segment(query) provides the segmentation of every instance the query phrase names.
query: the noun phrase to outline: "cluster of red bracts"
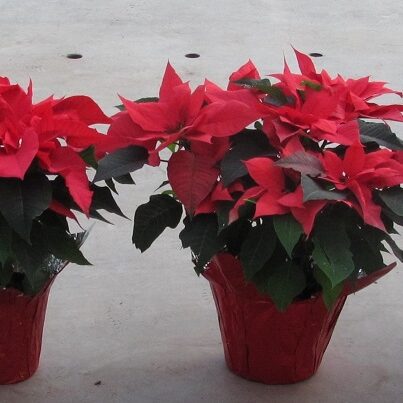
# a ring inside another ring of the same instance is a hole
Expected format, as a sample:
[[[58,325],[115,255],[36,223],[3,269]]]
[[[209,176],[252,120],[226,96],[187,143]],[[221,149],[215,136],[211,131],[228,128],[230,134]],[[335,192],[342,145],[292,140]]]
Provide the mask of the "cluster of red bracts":
[[[26,92],[18,85],[11,84],[7,78],[0,77],[0,177],[23,179],[27,172],[36,164],[46,173],[63,176],[71,196],[83,213],[88,214],[92,199],[92,193],[86,171],[86,164],[79,154],[90,146],[104,148],[105,136],[89,126],[96,124],[109,124],[111,120],[92,99],[86,96],[76,96],[60,99],[50,97],[38,103],[33,103],[31,82]],[[72,217],[71,211],[55,199],[49,207],[58,213]]]
[[[368,77],[357,79],[331,78],[326,71],[318,73],[309,57],[296,51],[300,73],[292,73],[286,63],[283,73],[271,75],[279,81],[266,92],[244,83],[260,80],[260,75],[251,60],[232,74],[226,91],[207,80],[192,92],[188,83],[184,83],[168,63],[157,100],[138,103],[121,98],[126,110],[116,115],[109,131],[115,146],[140,145],[148,149],[150,165],[159,165],[159,152],[168,146],[175,145],[175,151],[168,161],[168,178],[174,192],[189,214],[213,213],[220,201],[232,201],[234,205],[229,220],[236,220],[240,206],[250,201],[256,203],[255,218],[290,213],[302,224],[306,234],[310,234],[316,215],[329,203],[342,202],[355,209],[367,224],[384,229],[380,215],[382,209],[373,201],[373,191],[403,184],[403,152],[382,148],[372,152],[364,147],[360,139],[359,118],[403,121],[403,105],[379,105],[370,101],[374,98],[387,93],[402,94],[385,87],[383,82],[371,82]],[[262,130],[276,151],[276,156],[251,158],[244,162],[254,185],[245,187],[245,182],[237,181],[225,186],[220,175],[220,163],[231,147],[231,137],[257,121],[261,122]],[[347,192],[349,197],[338,200],[313,200],[305,201],[301,181],[303,173],[327,183],[330,190]],[[312,169],[295,170],[289,168],[286,161],[297,157],[312,162]],[[317,143],[317,152],[305,146],[307,140]],[[285,185],[290,179],[293,183],[292,191]],[[335,147],[342,148],[344,152],[335,153]],[[281,94],[280,103],[275,91]]]
[[[35,162],[47,173],[62,176],[74,201],[83,212],[88,214],[92,197],[86,170],[86,164],[79,153],[93,145],[98,156],[133,144],[148,149],[150,165],[158,165],[160,161],[159,152],[168,147],[174,151],[168,162],[168,179],[176,196],[191,215],[215,212],[218,204],[223,201],[233,202],[229,220],[235,220],[242,205],[251,201],[256,204],[255,218],[290,213],[301,223],[306,234],[310,234],[316,215],[329,203],[344,203],[355,209],[367,224],[384,230],[380,208],[373,199],[373,191],[395,186],[403,183],[403,153],[385,148],[370,151],[361,142],[358,118],[403,121],[403,105],[379,105],[370,101],[375,97],[390,93],[402,95],[385,87],[383,82],[371,82],[368,77],[357,79],[331,78],[326,71],[318,73],[309,57],[296,51],[300,73],[292,73],[286,63],[283,73],[271,75],[279,81],[266,91],[244,83],[263,81],[251,60],[232,74],[226,91],[207,80],[192,92],[189,83],[183,82],[171,66],[167,65],[158,98],[144,102],[135,102],[122,98],[125,109],[111,119],[105,115],[93,100],[85,96],[76,96],[60,99],[49,98],[36,104],[32,103],[32,85],[26,92],[17,85],[12,85],[7,78],[0,78],[0,177],[22,178]],[[255,122],[260,122],[260,129],[276,151],[275,156],[256,156],[243,162],[254,184],[248,185],[239,179],[225,186],[220,171],[220,164],[231,148],[231,138]],[[321,180],[330,190],[346,192],[350,196],[332,200],[326,199],[305,200],[301,183],[304,175]],[[63,215],[72,216],[71,211],[55,200],[49,208]],[[286,162],[300,158],[312,165],[299,170]],[[110,124],[107,137],[101,134],[90,125]],[[317,144],[317,150],[305,147],[307,140]]]

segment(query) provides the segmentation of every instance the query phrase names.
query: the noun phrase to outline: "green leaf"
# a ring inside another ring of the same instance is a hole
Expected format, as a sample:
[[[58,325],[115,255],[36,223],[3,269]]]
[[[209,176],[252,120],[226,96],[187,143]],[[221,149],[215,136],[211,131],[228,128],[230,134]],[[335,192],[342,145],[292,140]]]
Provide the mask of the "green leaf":
[[[380,146],[386,147],[392,150],[403,150],[403,141],[398,138],[391,130],[389,126],[383,123],[366,122],[362,120],[359,120],[359,127],[361,140],[364,144],[372,142],[376,143]]]
[[[167,147],[173,154],[176,150],[176,146],[177,147],[175,143],[172,143],[168,145]]]
[[[222,220],[226,219],[220,214],[218,214],[219,233],[224,242],[229,253],[233,254],[235,256],[239,255],[242,245],[249,232],[251,226],[249,220],[241,218],[224,227],[221,227],[224,225]]]
[[[276,306],[281,311],[285,311],[287,307],[291,304],[295,297],[299,295],[304,289],[306,285],[306,280],[304,272],[297,266],[291,262],[288,262],[282,265],[272,267],[268,274],[266,289]]]
[[[303,80],[301,83],[301,84],[306,86],[307,87],[315,90],[318,91],[322,89],[322,87],[319,83],[308,80]]]
[[[256,121],[254,124],[254,128],[259,131],[263,131],[263,125],[260,121]]]
[[[233,202],[227,201],[221,201],[221,202],[217,204],[216,211],[218,226],[218,233],[219,233],[227,228],[228,228],[229,222],[229,214],[231,210],[233,207]]]
[[[0,211],[11,228],[27,241],[30,242],[30,234],[33,220],[49,207],[52,197],[52,192],[50,183],[45,175],[35,175],[27,175],[24,180],[12,179],[4,178],[0,179]]]
[[[51,273],[47,271],[42,267],[37,267],[34,269],[30,267],[24,271],[25,277],[22,282],[22,286],[24,294],[34,295],[40,292],[51,277]]]
[[[5,288],[8,287],[13,275],[12,266],[8,264],[8,265],[1,264],[0,267],[0,286],[1,288]]]
[[[267,92],[268,96],[264,98],[264,103],[279,107],[282,106],[289,104],[290,105],[294,103],[295,101],[293,97],[287,97],[282,90],[278,87],[272,86]]]
[[[115,181],[121,184],[135,184],[134,180],[133,179],[130,174],[129,172],[128,174],[127,174],[120,176],[114,177]]]
[[[42,235],[49,252],[56,257],[63,260],[80,265],[92,265],[83,255],[78,246],[74,236],[66,232],[64,229],[56,227],[43,226],[42,231]]]
[[[340,283],[334,287],[332,285],[327,276],[317,267],[314,271],[314,276],[317,281],[322,287],[322,297],[327,309],[331,309],[334,304],[340,295],[344,287],[344,283]]]
[[[116,194],[118,194],[115,184],[113,180],[114,179],[107,179],[106,181],[105,179],[105,184],[107,185],[109,189]]]
[[[243,161],[246,161],[251,158],[274,155],[274,151],[271,149],[267,139],[263,134],[258,131],[245,129],[242,134],[237,136],[233,139],[234,143],[232,147],[225,155],[221,162],[220,168],[224,185],[227,186],[240,177],[245,176],[248,172]]]
[[[305,175],[301,175],[301,184],[303,191],[304,196],[303,201],[306,202],[312,200],[344,200],[348,197],[346,193],[334,190],[330,191],[328,190],[324,190],[316,181]]]
[[[284,247],[288,255],[291,259],[293,249],[300,239],[303,232],[301,225],[296,221],[292,215],[288,214],[286,215],[282,215],[274,216],[273,219],[274,228],[279,239],[281,243]]]
[[[64,229],[68,231],[69,227],[67,219],[68,218],[63,215],[59,214],[50,209],[46,209],[41,215],[37,221],[46,225],[62,227]],[[31,230],[31,238],[35,238],[35,229],[33,229],[34,232],[33,235]],[[34,222],[34,225],[38,223]],[[31,240],[34,242],[35,239]]]
[[[80,152],[80,155],[81,157],[87,165],[92,167],[97,170],[98,164],[95,154],[95,147],[92,145]]]
[[[140,98],[135,101],[137,103],[143,103],[158,102],[159,100],[159,98],[157,97],[143,97],[145,98]]]
[[[280,106],[288,103],[288,99],[280,88],[271,85],[270,80],[266,78],[262,79],[252,79],[246,78],[235,81],[235,83],[243,86],[247,88],[251,88],[256,89],[264,93],[269,95],[268,100],[265,99],[265,102]]]
[[[190,247],[195,257],[196,271],[198,274],[202,272],[205,266],[217,252],[221,250],[224,246],[223,240],[217,235],[218,227],[216,216],[212,214],[201,214],[194,217],[190,220],[187,216],[184,221],[185,227],[180,233],[179,236],[182,242],[182,246],[185,248]]]
[[[399,247],[393,239],[389,234],[383,233],[384,239],[388,244],[395,256],[403,263],[403,250],[399,248]]]
[[[275,86],[272,86],[270,80],[266,78],[262,79],[253,79],[245,78],[235,81],[234,83],[238,84],[247,88],[251,88],[256,89],[260,91],[269,95],[268,99],[265,99],[265,102],[268,103],[279,106],[289,103],[289,99],[285,95],[281,89]]]
[[[343,222],[321,217],[317,221],[313,239],[314,247],[312,256],[316,264],[326,275],[330,281],[333,288],[347,278],[354,271],[355,267],[350,248],[350,242]]]
[[[48,257],[49,253],[44,246],[44,241],[43,237],[38,237],[35,240],[35,245],[30,245],[20,238],[15,237],[12,246],[14,255],[17,261],[17,271],[25,274],[25,281],[23,281],[23,288],[25,293],[30,294],[35,294],[40,291],[50,276],[50,272],[43,270],[43,264]]]
[[[147,162],[148,157],[148,153],[145,148],[136,146],[130,146],[125,148],[119,149],[107,155],[99,161],[97,171],[94,180],[96,182],[122,176],[139,169]]]
[[[182,205],[172,197],[164,194],[150,196],[150,201],[138,207],[135,214],[132,240],[136,247],[143,252],[150,247],[155,240],[167,227],[174,228],[178,225],[182,215]]]
[[[351,240],[351,250],[353,254],[353,259],[355,267],[357,273],[361,269],[368,273],[375,271],[384,267],[383,259],[381,252],[382,244],[372,244],[366,239]]]
[[[156,191],[162,188],[163,187],[164,187],[170,184],[171,183],[167,180],[163,181],[154,191]]]
[[[122,217],[127,218],[123,213],[119,207],[114,199],[110,190],[108,187],[100,187],[92,184],[91,189],[94,192],[93,195],[91,207],[91,212],[103,209],[111,213],[116,214]]]
[[[98,211],[94,210],[92,210],[89,215],[90,217],[98,220],[108,224],[112,224],[112,223],[102,216]]]
[[[256,89],[265,93],[268,93],[271,89],[271,84],[270,80],[266,78],[262,79],[255,79],[245,78],[235,81],[234,83],[248,88],[252,88]]]
[[[352,225],[350,224],[348,228],[348,232],[351,242],[351,249],[355,266],[355,271],[353,275],[355,274],[355,280],[361,269],[368,273],[370,273],[384,267],[385,266],[381,252],[382,251],[387,251],[382,242],[384,238],[383,232],[373,227],[359,224],[360,225]]]
[[[250,280],[264,265],[272,255],[276,246],[276,235],[271,221],[265,219],[262,224],[259,224],[254,227],[252,227],[242,245],[240,253],[240,258],[244,271],[245,277]]]
[[[159,98],[157,97],[146,97],[138,99],[134,102],[139,103],[157,102],[158,102]],[[125,111],[126,109],[124,105],[123,104],[115,105],[115,107],[121,111]]]
[[[2,217],[0,215],[0,262],[3,267],[11,255],[12,250],[11,245],[12,247],[12,230]]]
[[[303,151],[299,151],[289,156],[282,158],[276,161],[275,165],[285,168],[290,168],[296,171],[306,175],[308,174],[314,176],[320,175],[323,171],[323,167],[320,160],[314,156]]]
[[[378,192],[378,195],[380,198],[393,213],[403,218],[403,188],[392,188]]]

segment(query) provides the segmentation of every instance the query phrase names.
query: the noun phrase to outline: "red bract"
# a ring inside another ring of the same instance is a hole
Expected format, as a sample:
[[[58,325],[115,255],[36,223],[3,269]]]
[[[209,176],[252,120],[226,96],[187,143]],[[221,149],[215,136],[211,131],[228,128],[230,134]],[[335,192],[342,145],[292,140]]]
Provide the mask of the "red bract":
[[[313,228],[316,217],[321,210],[327,205],[327,201],[321,200],[315,200],[304,202],[303,199],[303,190],[300,185],[294,192],[284,195],[279,201],[279,203],[290,208],[290,210],[295,219],[300,223],[303,229],[305,234],[309,236]]]
[[[218,171],[214,166],[214,161],[211,157],[196,155],[187,151],[179,151],[171,157],[168,167],[168,178],[173,189],[180,201],[182,202],[189,214],[192,214],[210,192],[216,182],[218,175]]]
[[[380,207],[373,202],[372,192],[376,189],[395,186],[401,182],[399,154],[383,150],[367,154],[365,169],[359,164],[360,156],[367,152],[360,142],[359,116],[402,120],[402,105],[381,106],[368,102],[375,97],[390,93],[402,95],[385,87],[383,82],[370,82],[368,77],[357,79],[332,78],[325,70],[319,73],[309,57],[295,50],[300,73],[293,73],[285,62],[284,73],[271,75],[280,81],[273,85],[266,79],[261,81],[259,71],[250,60],[231,75],[228,89],[224,90],[208,80],[192,92],[188,83],[183,82],[168,62],[157,101],[133,102],[122,98],[126,111],[117,114],[109,132],[109,141],[122,146],[131,144],[145,147],[149,153],[149,165],[159,165],[158,151],[175,142],[177,151],[170,160],[168,170],[169,180],[177,197],[181,200],[189,214],[214,213],[223,201],[234,203],[229,214],[231,223],[237,219],[239,208],[248,202],[256,203],[254,218],[292,213],[308,235],[313,228],[315,217],[330,202],[325,199],[303,201],[303,189],[300,184],[301,174],[316,175],[322,171],[308,167],[310,161],[324,161],[325,169],[320,178],[332,183],[337,190],[349,190],[355,197],[345,201],[362,215],[366,223],[381,228]],[[260,118],[264,124],[261,129],[276,152],[269,157],[259,157],[266,152],[245,139],[245,159],[240,145],[236,147],[240,160],[239,171],[249,175],[255,184],[242,185],[242,195],[230,193],[226,177],[232,152],[232,137]],[[345,158],[339,158],[326,144],[345,146]],[[350,175],[350,167],[339,167],[351,160],[355,160],[357,175]],[[349,175],[349,181],[340,181],[340,169]],[[275,165],[275,161],[281,157],[288,162]],[[224,197],[212,197],[218,188]],[[286,179],[293,185],[287,189]],[[220,166],[224,171],[220,179]]]
[[[89,186],[85,163],[78,153],[91,146],[96,147],[102,143],[104,137],[89,125],[102,123],[106,124],[111,121],[91,98],[84,96],[74,96],[62,99],[49,98],[34,105],[32,99],[32,85],[30,84],[26,93],[20,86],[11,84],[7,78],[1,78],[0,83],[0,177],[23,179],[33,164],[37,162],[45,172],[61,175],[65,180],[68,188],[73,199],[84,213],[88,214],[92,195]]]
[[[349,189],[354,195],[359,204],[356,208],[367,224],[383,229],[385,228],[380,216],[382,208],[373,201],[372,191],[399,185],[403,182],[403,165],[394,159],[395,153],[388,150],[381,150],[366,154],[362,145],[358,143],[347,149],[343,159],[339,158],[333,151],[325,151],[323,157],[323,164],[325,168],[325,173],[324,178],[333,183],[336,188],[340,190]]]
[[[339,144],[348,145],[354,144],[358,138],[358,130],[349,125],[349,133],[343,126],[347,123],[360,117],[390,120],[403,121],[403,105],[379,105],[368,102],[379,95],[392,93],[402,96],[401,92],[391,90],[385,87],[383,82],[370,82],[368,77],[344,80],[340,75],[333,79],[325,70],[318,74],[311,60],[305,55],[296,51],[297,60],[302,74],[293,74],[286,63],[283,74],[274,74],[273,76],[281,81],[274,86],[282,90],[285,95],[289,97],[289,102],[281,106],[268,106],[268,116],[264,120],[268,119],[273,122],[280,143],[295,135],[308,137],[316,141],[325,140]]]
[[[121,98],[126,111],[117,116],[110,130],[111,137],[120,139],[122,145],[143,145],[151,154],[157,153],[169,145],[178,141],[210,143],[214,142],[214,138],[221,137],[227,137],[236,133],[249,124],[256,120],[259,116],[254,110],[245,108],[245,104],[242,100],[234,99],[227,101],[211,101],[206,96],[206,85],[200,85],[192,92],[188,83],[183,82],[169,63],[168,64],[162,82],[158,100],[154,102],[135,102]],[[135,129],[130,132],[123,127],[123,118],[125,126]],[[157,142],[161,143],[155,150],[154,147]],[[121,128],[115,129],[118,124]],[[127,120],[127,114],[131,121]]]
[[[301,225],[308,236],[313,228],[315,217],[326,204],[326,201],[312,201],[304,203],[302,187],[298,186],[296,190],[292,192],[286,190],[284,169],[276,166],[272,160],[265,158],[257,158],[249,160],[245,163],[249,173],[254,180],[259,185],[248,190],[240,199],[245,202],[250,197],[256,199],[255,218],[267,216],[282,215],[290,212]],[[239,208],[242,204],[238,203],[235,208]]]
[[[235,84],[236,81],[244,79],[260,79],[260,75],[257,69],[251,60],[247,60],[249,61],[242,66],[236,71],[231,74],[229,78],[229,83],[227,89],[230,90],[239,90],[240,88],[239,84]]]
[[[281,197],[286,193],[285,184],[285,178],[282,168],[277,167],[271,159],[265,158],[255,158],[245,162],[248,171],[250,175],[258,185],[262,192],[256,202],[255,218],[264,216],[279,215],[287,213],[290,210],[278,202]],[[246,199],[244,195],[242,199]]]

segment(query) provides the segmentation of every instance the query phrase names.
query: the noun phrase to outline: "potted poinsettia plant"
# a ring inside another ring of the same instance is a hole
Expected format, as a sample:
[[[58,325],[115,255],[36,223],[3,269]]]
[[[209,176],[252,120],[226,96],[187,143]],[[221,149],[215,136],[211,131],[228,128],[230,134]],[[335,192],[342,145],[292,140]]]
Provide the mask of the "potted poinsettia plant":
[[[15,383],[29,378],[38,368],[45,313],[50,287],[58,273],[70,262],[82,265],[90,264],[79,249],[85,237],[85,232],[71,233],[67,219],[78,221],[74,211],[103,220],[99,210],[104,209],[110,212],[122,215],[108,187],[90,183],[87,173],[88,166],[97,167],[97,159],[103,156],[108,147],[102,134],[90,126],[94,124],[109,124],[110,120],[90,97],[82,96],[73,96],[61,99],[50,97],[35,104],[32,99],[32,83],[25,92],[18,84],[11,84],[8,78],[0,76],[0,323],[0,384]]]
[[[396,264],[385,266],[383,253],[387,246],[402,261],[402,253],[392,236],[396,233],[395,224],[402,224],[403,143],[384,121],[391,120],[402,122],[403,105],[378,105],[372,99],[383,94],[402,94],[385,87],[385,83],[370,81],[368,77],[356,79],[333,78],[326,71],[318,72],[309,57],[296,51],[300,72],[294,74],[286,64],[283,73],[272,75],[276,82],[261,77],[251,60],[232,74],[226,91],[207,80],[192,92],[188,83],[184,83],[168,63],[158,97],[133,101],[122,98],[122,111],[116,115],[109,132],[119,145],[147,151],[149,165],[159,165],[161,161],[167,162],[167,180],[161,185],[170,187],[137,208],[134,219],[133,243],[144,252],[167,227],[175,228],[184,216],[184,227],[179,236],[184,248],[190,247],[196,272],[209,279],[217,308],[227,364],[232,371],[246,378],[267,383],[292,383],[308,378],[317,370],[347,295],[368,285],[391,270]]]

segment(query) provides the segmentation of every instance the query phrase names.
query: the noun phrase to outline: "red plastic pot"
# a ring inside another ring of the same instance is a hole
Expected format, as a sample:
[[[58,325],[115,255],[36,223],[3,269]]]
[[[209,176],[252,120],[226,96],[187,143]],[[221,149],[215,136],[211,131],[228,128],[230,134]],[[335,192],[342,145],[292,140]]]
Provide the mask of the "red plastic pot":
[[[320,296],[291,304],[285,312],[279,312],[269,298],[261,295],[253,284],[245,282],[240,262],[231,255],[223,253],[216,255],[203,275],[209,280],[217,310],[226,362],[230,370],[243,378],[268,384],[288,384],[301,381],[313,376],[318,369],[333,332],[335,326],[348,294],[363,288],[391,270],[394,264],[360,280],[342,294],[331,309],[327,310]]]
[[[38,367],[41,349],[43,329],[48,298],[50,289],[53,279],[37,295],[33,296],[25,295],[14,289],[6,289],[0,291],[0,384],[10,384],[23,381],[31,377],[36,371]]]

